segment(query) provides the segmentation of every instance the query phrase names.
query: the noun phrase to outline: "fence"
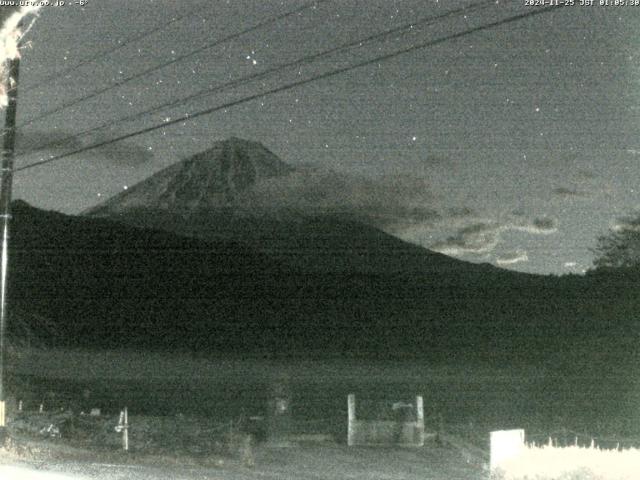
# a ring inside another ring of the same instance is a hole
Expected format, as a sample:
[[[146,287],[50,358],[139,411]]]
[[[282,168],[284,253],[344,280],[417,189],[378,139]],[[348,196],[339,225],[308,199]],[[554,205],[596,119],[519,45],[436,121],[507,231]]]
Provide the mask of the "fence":
[[[636,480],[640,471],[640,448],[624,448],[600,449],[593,440],[588,446],[573,445],[559,446],[550,437],[546,445],[540,445],[525,442],[525,430],[491,431],[491,456],[490,465],[492,478],[503,480],[523,480],[527,478],[535,478],[540,480],[566,478],[592,478],[602,480]]]
[[[423,446],[425,434],[423,396],[415,396],[415,405],[396,402],[391,408],[395,410],[396,420],[370,420],[358,419],[356,415],[356,399],[354,394],[348,394],[348,429],[347,440],[349,446],[360,445],[378,445],[391,444],[405,446]],[[408,418],[408,411],[413,413],[413,418]]]

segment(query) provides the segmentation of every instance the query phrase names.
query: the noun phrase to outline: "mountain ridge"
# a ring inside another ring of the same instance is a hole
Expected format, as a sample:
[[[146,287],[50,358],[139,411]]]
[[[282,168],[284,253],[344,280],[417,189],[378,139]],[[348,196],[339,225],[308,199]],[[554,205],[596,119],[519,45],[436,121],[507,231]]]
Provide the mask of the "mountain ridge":
[[[372,271],[337,270],[317,271],[293,268],[247,246],[223,240],[216,242],[178,236],[169,232],[133,227],[106,219],[66,215],[13,203],[13,233],[10,251],[10,303],[21,311],[48,319],[58,334],[45,340],[73,347],[180,349],[207,353],[277,357],[346,356],[385,358],[421,357],[435,361],[457,359],[498,362],[545,358],[558,362],[582,362],[585,358],[635,360],[639,336],[634,314],[640,307],[635,291],[640,278],[640,272],[601,272],[582,277],[534,276],[443,258],[447,263],[433,271],[392,269]]]
[[[175,164],[90,211],[88,215],[71,217],[28,208],[16,212],[18,255],[31,269],[20,274],[27,279],[17,291],[47,288],[44,278],[60,292],[74,292],[71,298],[58,300],[57,319],[80,341],[107,341],[92,336],[93,327],[79,328],[76,320],[98,312],[100,335],[115,341],[101,325],[111,325],[117,332],[133,328],[130,342],[220,351],[262,352],[271,355],[314,351],[350,355],[479,356],[485,358],[516,358],[546,354],[558,356],[599,351],[604,343],[615,355],[635,352],[632,319],[640,307],[631,292],[636,283],[631,274],[601,272],[583,277],[555,277],[520,273],[485,264],[471,264],[402,241],[361,220],[359,213],[297,208],[279,208],[277,215],[244,202],[255,193],[279,194],[278,188],[256,189],[258,184],[285,186],[295,171],[257,143],[237,155],[232,152],[246,143],[236,138]],[[130,323],[139,311],[147,312],[152,328]],[[28,303],[41,315],[47,312],[49,297]],[[256,169],[256,161],[242,156],[257,153],[270,168]],[[240,167],[221,167],[227,159],[237,161]],[[213,175],[201,173],[214,162]],[[296,189],[304,177],[296,176]],[[243,175],[243,165],[253,173]],[[50,250],[55,244],[62,252]]]
[[[227,140],[215,143],[211,148],[175,163],[100,204],[84,211],[84,215],[105,216],[131,208],[148,207],[151,201],[156,209],[176,212],[232,205],[238,194],[261,180],[285,175],[294,170],[261,144],[232,137]]]
[[[388,235],[375,226],[370,214],[358,206],[357,199],[349,208],[339,206],[352,200],[345,198],[345,186],[340,174],[289,166],[261,144],[233,137],[215,144],[212,148],[175,163],[102,203],[84,212],[85,216],[106,218],[133,226],[162,230],[203,240],[233,240],[247,245],[295,268],[310,271],[354,271],[363,272],[413,270],[431,268],[430,262],[449,265],[443,268],[456,269],[459,264],[451,258]],[[233,173],[222,177],[219,172],[236,172],[243,171],[242,181],[234,181]],[[377,209],[385,209],[382,199],[372,198]],[[326,198],[325,185],[340,198]],[[421,217],[426,213],[414,206],[411,212]],[[493,268],[485,263],[477,269]],[[368,192],[369,197],[375,197],[375,192]],[[325,186],[318,186],[315,182],[324,182]]]

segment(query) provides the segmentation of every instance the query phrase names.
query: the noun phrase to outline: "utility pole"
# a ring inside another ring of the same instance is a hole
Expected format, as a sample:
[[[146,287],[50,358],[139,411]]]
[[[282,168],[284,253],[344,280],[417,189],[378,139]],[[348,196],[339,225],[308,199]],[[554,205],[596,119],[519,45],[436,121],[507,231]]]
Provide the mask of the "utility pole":
[[[6,334],[8,314],[7,301],[8,260],[9,248],[9,232],[11,216],[10,203],[11,205],[16,130],[17,92],[20,60],[18,54],[15,58],[5,60],[5,67],[6,77],[4,86],[8,102],[6,111],[5,122],[2,132],[3,145],[0,154],[0,169],[1,173],[0,184],[0,222],[2,230],[2,240],[0,260],[0,440],[4,440],[6,429],[5,407],[6,403],[6,376],[5,372],[6,366]]]

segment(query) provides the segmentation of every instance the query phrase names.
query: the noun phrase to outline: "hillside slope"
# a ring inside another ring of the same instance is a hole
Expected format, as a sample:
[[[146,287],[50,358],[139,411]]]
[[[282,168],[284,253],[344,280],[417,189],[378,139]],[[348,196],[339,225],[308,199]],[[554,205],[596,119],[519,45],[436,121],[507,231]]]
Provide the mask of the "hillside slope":
[[[638,337],[634,315],[639,306],[634,293],[638,276],[537,277],[431,256],[431,270],[386,268],[384,272],[299,271],[240,244],[225,241],[207,242],[153,230],[137,229],[102,219],[75,217],[35,209],[23,203],[15,203],[11,259],[11,303],[18,308],[50,319],[60,333],[56,341],[67,345],[198,350],[210,354],[259,355],[274,357],[301,356],[362,356],[384,358],[415,356],[437,359],[473,358],[498,361],[553,355],[574,359],[586,353],[595,356],[633,356]]]

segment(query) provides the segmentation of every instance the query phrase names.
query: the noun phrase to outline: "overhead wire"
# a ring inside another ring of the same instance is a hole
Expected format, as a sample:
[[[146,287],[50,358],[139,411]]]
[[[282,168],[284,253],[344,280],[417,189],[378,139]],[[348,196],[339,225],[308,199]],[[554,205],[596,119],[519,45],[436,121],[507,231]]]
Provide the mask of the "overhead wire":
[[[32,90],[44,85],[65,77],[69,74],[87,65],[107,57],[112,54],[124,48],[133,43],[138,42],[163,30],[170,26],[194,15],[202,10],[202,6],[198,6],[178,16],[173,18],[167,22],[163,22],[150,29],[144,31],[137,35],[131,37],[113,47],[102,51],[82,60],[78,63],[38,81],[32,85],[27,85],[22,89],[26,91]]]
[[[192,114],[187,114],[182,117],[141,129],[106,140],[89,145],[17,168],[16,172],[22,171],[58,161],[83,152],[89,151],[173,125],[204,116],[225,109],[254,100],[285,91],[304,85],[377,63],[384,62],[405,54],[429,47],[437,45],[475,33],[543,14],[562,8],[567,5],[554,6],[540,8],[505,18],[433,40],[413,45],[409,47],[359,62],[348,66],[342,67],[308,78],[288,83],[269,90],[251,95],[216,106],[208,108]]]
[[[184,54],[178,56],[168,61],[142,71],[78,98],[64,103],[57,107],[51,109],[18,125],[18,127],[24,127],[86,101],[96,97],[104,93],[113,89],[118,88],[134,80],[138,79],[194,56],[202,52],[213,48],[229,41],[250,33],[271,24],[300,13],[305,10],[315,7],[320,4],[332,1],[330,0],[313,0],[298,8],[270,18],[243,30],[229,35]]]
[[[262,79],[274,73],[311,63],[317,60],[354,47],[360,47],[369,43],[397,34],[411,32],[413,27],[425,25],[439,21],[449,17],[470,13],[487,8],[495,3],[495,0],[485,0],[437,15],[431,15],[384,31],[351,41],[329,49],[284,63],[253,74],[210,87],[151,108],[109,121],[55,141],[37,146],[21,153],[21,155],[29,154],[74,140],[105,128],[134,120],[153,113],[160,112],[191,101],[208,97],[227,89],[242,86],[251,82]]]

